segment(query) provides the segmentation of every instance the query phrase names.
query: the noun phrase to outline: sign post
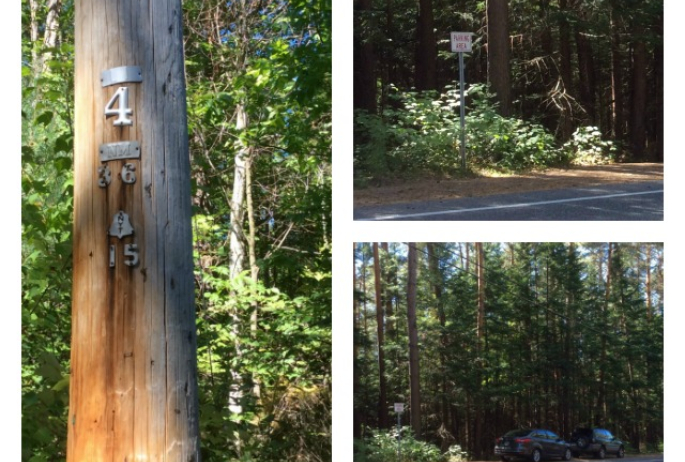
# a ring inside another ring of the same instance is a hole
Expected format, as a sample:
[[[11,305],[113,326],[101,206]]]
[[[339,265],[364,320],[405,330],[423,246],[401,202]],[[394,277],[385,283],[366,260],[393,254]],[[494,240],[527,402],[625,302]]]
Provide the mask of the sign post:
[[[464,68],[463,53],[470,53],[472,50],[472,33],[468,32],[451,32],[450,40],[452,52],[458,53],[459,65],[460,91],[460,149],[462,169],[465,170],[466,166],[465,161],[465,125],[464,82]]]
[[[404,403],[394,403],[394,409],[397,414],[397,457],[399,462],[400,458],[400,450],[401,428],[401,415],[404,410]]]

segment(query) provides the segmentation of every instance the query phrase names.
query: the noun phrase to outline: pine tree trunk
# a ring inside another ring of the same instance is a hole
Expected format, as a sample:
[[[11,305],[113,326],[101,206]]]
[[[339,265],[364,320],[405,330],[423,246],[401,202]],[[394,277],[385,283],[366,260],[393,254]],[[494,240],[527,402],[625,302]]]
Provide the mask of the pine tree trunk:
[[[436,70],[437,53],[434,29],[433,10],[432,0],[419,0],[419,15],[417,25],[417,32],[418,42],[416,50],[415,63],[415,83],[416,87],[419,91],[436,89]]]
[[[440,363],[441,385],[441,406],[442,424],[449,429],[449,403],[447,397],[447,374],[446,369],[447,359],[445,355],[448,340],[445,332],[446,320],[442,298],[442,286],[441,282],[442,276],[439,271],[438,258],[434,243],[427,243],[427,249],[429,265],[435,298],[435,302],[438,310],[438,317],[441,328],[440,341]]]
[[[491,90],[496,93],[499,104],[499,114],[506,117],[511,115],[512,111],[511,79],[510,72],[510,51],[508,5],[508,0],[487,0],[488,80],[491,86]]]
[[[620,31],[622,27],[621,17],[617,10],[619,6],[613,1],[611,7],[611,59],[612,81],[611,85],[612,91],[612,131],[615,139],[619,141],[624,140],[624,131],[625,127],[624,114],[623,81],[623,61],[621,53]]]
[[[477,263],[477,312],[476,335],[476,357],[478,362],[475,367],[476,371],[476,381],[478,388],[476,396],[476,409],[474,438],[476,443],[475,450],[475,457],[480,459],[481,455],[482,424],[484,419],[483,406],[481,397],[482,393],[480,388],[482,383],[482,365],[483,345],[485,326],[485,284],[484,261],[484,253],[482,243],[475,243]]]
[[[353,324],[353,394],[355,397],[361,393],[361,386],[358,362],[359,348],[359,328],[358,324],[359,316],[359,310],[357,300],[357,283],[356,256],[355,256],[357,244],[353,242],[353,315],[354,317]],[[357,439],[361,438],[362,434],[362,429],[360,413],[356,406],[353,408],[353,437]]]
[[[382,297],[382,284],[380,262],[378,247],[378,243],[374,241],[373,245],[375,288],[376,311],[377,325],[377,352],[379,371],[379,395],[378,410],[379,428],[387,428],[388,421],[387,406],[384,347],[384,321]]]
[[[581,103],[587,114],[592,125],[597,125],[597,114],[595,101],[596,87],[594,60],[592,46],[590,42],[583,31],[576,31],[575,35],[579,70],[579,92]]]
[[[632,83],[632,93],[630,119],[630,142],[631,152],[634,160],[638,161],[645,160],[646,154],[645,150],[646,144],[646,131],[647,85],[647,67],[648,63],[646,46],[642,39],[643,30],[641,26],[636,26],[633,35],[637,39],[633,44]]]
[[[410,389],[410,411],[411,415],[410,420],[412,429],[417,438],[421,438],[421,412],[419,360],[418,338],[416,312],[417,268],[417,251],[415,243],[409,243],[408,260],[407,305],[409,349]]]
[[[361,37],[356,37],[357,43],[355,43],[354,50],[359,56],[353,62],[360,64],[354,68],[354,79],[353,106],[357,109],[363,109],[372,114],[376,114],[377,110],[376,95],[376,58],[373,43],[368,32]],[[371,27],[372,9],[371,0],[354,0],[355,30],[366,30]]]
[[[566,94],[572,98],[575,94],[573,80],[571,39],[570,26],[565,16],[568,14],[568,9],[567,0],[559,0],[559,5],[561,12],[559,23],[559,40],[560,62],[560,75]],[[566,112],[562,112],[561,117],[559,130],[560,130],[562,140],[567,140],[572,136],[573,130],[573,108],[569,106]]]

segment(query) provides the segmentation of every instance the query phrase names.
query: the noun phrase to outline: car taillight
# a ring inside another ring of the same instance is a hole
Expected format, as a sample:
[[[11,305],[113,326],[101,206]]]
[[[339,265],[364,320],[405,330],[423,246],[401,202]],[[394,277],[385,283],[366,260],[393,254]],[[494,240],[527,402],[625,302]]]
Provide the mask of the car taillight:
[[[533,440],[529,438],[517,438],[516,440],[515,438],[515,442],[520,444],[523,443],[529,443]]]
[[[502,442],[502,438],[501,437],[496,439],[496,444],[500,444]]]

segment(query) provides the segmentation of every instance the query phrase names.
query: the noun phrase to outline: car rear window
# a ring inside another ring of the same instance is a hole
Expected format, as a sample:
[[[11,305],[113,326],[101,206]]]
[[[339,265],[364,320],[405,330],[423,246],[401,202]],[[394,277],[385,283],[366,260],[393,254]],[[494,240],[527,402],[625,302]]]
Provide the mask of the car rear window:
[[[526,436],[530,434],[532,430],[512,430],[514,431],[510,431],[503,436],[511,437],[515,437]]]

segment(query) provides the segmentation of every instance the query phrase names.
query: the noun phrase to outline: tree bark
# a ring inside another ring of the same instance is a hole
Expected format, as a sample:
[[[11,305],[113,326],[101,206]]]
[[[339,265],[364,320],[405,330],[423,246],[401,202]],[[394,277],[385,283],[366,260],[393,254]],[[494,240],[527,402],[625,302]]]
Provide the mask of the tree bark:
[[[573,82],[572,59],[571,39],[570,26],[566,16],[569,14],[567,0],[559,0],[559,5],[561,12],[559,16],[559,40],[560,62],[560,75],[564,90],[568,96],[573,97],[575,94]],[[559,128],[562,140],[567,140],[572,136],[573,130],[573,112],[572,107],[568,107],[566,111],[561,113],[561,119],[559,123]]]
[[[389,270],[384,270],[385,278],[385,320],[386,326],[385,332],[387,333],[387,337],[392,339],[395,338],[395,324],[393,319],[394,313],[392,301],[393,297],[390,286],[396,278],[396,274],[391,274]],[[386,256],[389,256],[388,242],[384,242],[380,244]]]
[[[594,60],[592,46],[590,42],[585,35],[584,31],[576,30],[575,36],[579,70],[579,92],[581,103],[588,115],[590,123],[597,126],[597,119],[595,99],[596,97],[596,84]]]
[[[441,328],[440,341],[440,363],[441,385],[441,408],[442,424],[449,429],[449,408],[447,384],[447,374],[446,369],[447,359],[445,354],[448,342],[448,338],[445,331],[446,323],[446,317],[442,300],[442,276],[439,269],[438,258],[434,243],[427,243],[427,249],[429,265],[429,269],[433,283],[433,289],[438,313],[438,317]]]
[[[499,105],[499,114],[506,117],[512,114],[512,104],[510,66],[510,52],[508,6],[508,0],[487,0],[487,31],[488,63],[488,81],[491,86],[491,90],[496,94]]]
[[[379,395],[378,410],[379,428],[386,428],[388,423],[386,383],[385,372],[384,343],[384,322],[382,296],[382,283],[378,243],[374,241],[373,246],[375,284],[376,315],[377,323],[377,352],[379,371]]]
[[[434,29],[433,9],[432,0],[419,0],[419,15],[417,23],[417,38],[418,42],[416,50],[415,63],[415,84],[418,91],[429,90],[437,89],[436,78],[436,69],[437,53]]]
[[[482,364],[483,344],[485,325],[485,287],[484,258],[483,243],[475,243],[477,263],[477,312],[476,335],[476,357],[478,362],[475,367],[478,387],[476,398],[476,409],[474,439],[476,443],[475,450],[475,457],[480,458],[481,454],[482,424],[484,419],[480,388],[482,381]]]
[[[353,314],[354,318],[353,323],[353,395],[355,396],[361,393],[359,367],[358,363],[359,345],[359,325],[358,327],[359,312],[357,300],[357,283],[356,260],[356,248],[357,244],[353,242]],[[362,428],[360,416],[355,404],[353,415],[353,437],[359,439],[362,435]]]
[[[75,107],[74,226],[71,369],[67,451],[68,462],[127,460],[200,461],[199,440],[194,289],[191,220],[191,198],[180,0],[131,2],[116,0],[75,0]],[[142,82],[125,82],[103,87],[101,72],[120,66],[141,66]],[[131,109],[131,125],[115,126],[112,118],[105,118],[105,108],[113,95],[123,91],[129,96],[118,100],[119,110]],[[139,148],[128,152],[131,158],[102,160],[99,152],[104,143],[123,143],[137,140]],[[112,170],[110,185],[98,173],[98,167]],[[133,165],[136,179],[122,173],[125,162]]]
[[[419,356],[417,324],[416,311],[417,265],[417,251],[415,243],[409,243],[408,260],[407,305],[409,348],[410,395],[410,419],[412,430],[417,438],[421,438],[421,410],[420,387]]]
[[[635,40],[632,45],[633,49],[632,72],[632,91],[630,121],[630,142],[631,152],[634,160],[645,160],[646,135],[647,83],[647,69],[648,65],[646,44],[643,40],[644,28],[638,24],[634,26],[633,36]]]
[[[624,114],[623,81],[623,61],[620,50],[621,48],[620,33],[622,26],[622,20],[618,10],[619,6],[615,0],[611,3],[611,18],[610,22],[611,34],[611,60],[612,80],[611,84],[612,92],[612,132],[615,139],[619,141],[624,140],[624,131],[625,127]]]
[[[376,58],[373,43],[370,38],[371,20],[371,11],[372,9],[371,0],[355,0],[354,4],[355,24],[355,36],[356,42],[354,48],[354,52],[358,54],[354,61],[360,65],[354,68],[354,79],[353,106],[357,109],[363,109],[372,114],[376,114],[377,110],[376,95]]]

